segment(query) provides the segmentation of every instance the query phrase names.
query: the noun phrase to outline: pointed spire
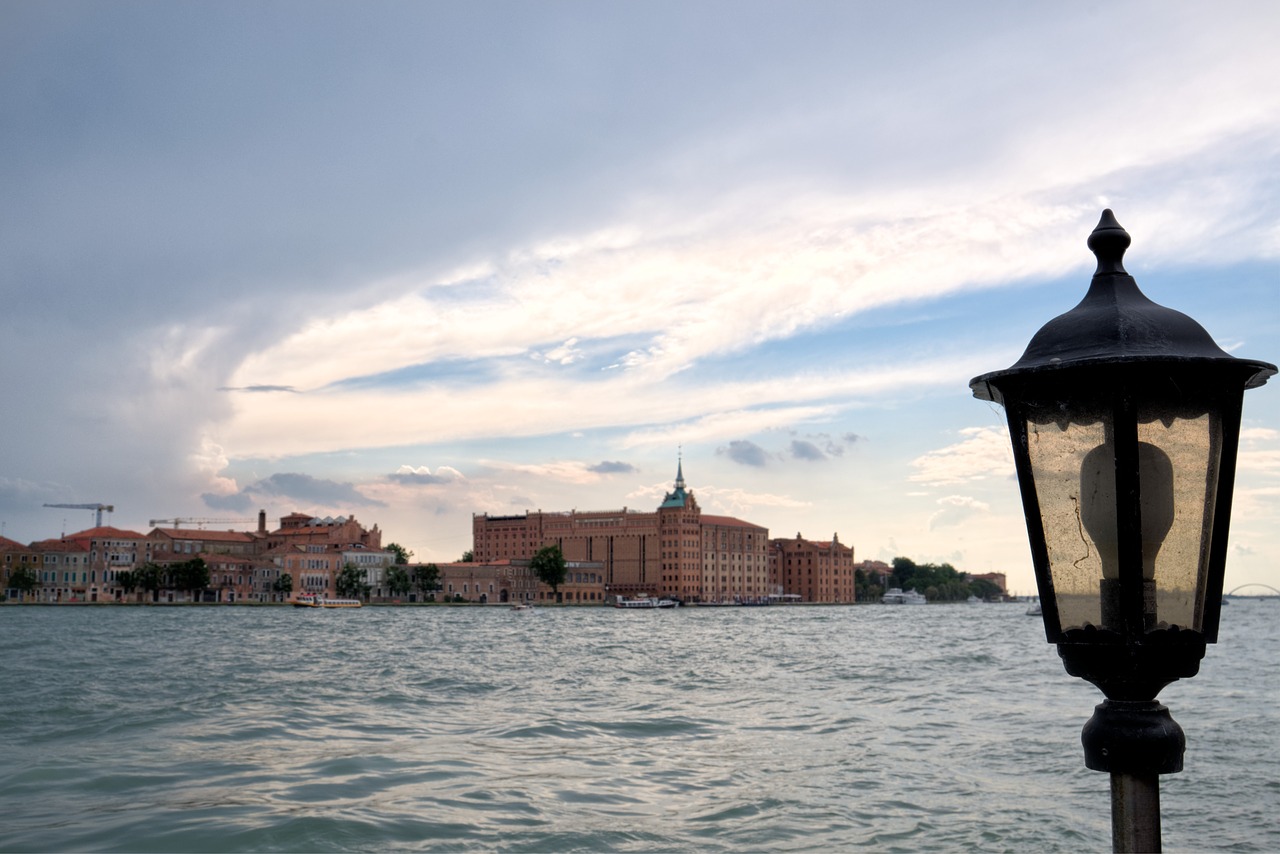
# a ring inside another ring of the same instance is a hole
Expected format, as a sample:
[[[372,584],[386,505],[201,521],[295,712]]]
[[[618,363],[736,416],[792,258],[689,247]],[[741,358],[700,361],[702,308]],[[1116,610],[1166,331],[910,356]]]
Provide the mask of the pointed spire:
[[[675,483],[675,488],[682,491],[685,487],[685,483],[682,471],[682,449],[678,451],[678,462],[677,475]]]

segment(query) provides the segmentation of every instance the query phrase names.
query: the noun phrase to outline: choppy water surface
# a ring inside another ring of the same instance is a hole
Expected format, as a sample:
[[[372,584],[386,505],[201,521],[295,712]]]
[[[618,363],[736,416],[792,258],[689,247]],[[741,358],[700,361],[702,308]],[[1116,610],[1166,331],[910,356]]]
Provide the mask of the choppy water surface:
[[[1098,851],[1110,848],[1108,777],[1084,768],[1078,732],[1101,695],[1064,673],[1038,622],[1016,604],[917,607],[739,608],[636,612],[595,609],[367,608],[357,611],[302,611],[280,608],[0,608],[0,849],[40,851],[711,851]],[[1234,602],[1198,678],[1168,687],[1161,696],[1189,736],[1185,772],[1161,778],[1166,851],[1280,851],[1280,716],[1276,703],[1279,601]]]

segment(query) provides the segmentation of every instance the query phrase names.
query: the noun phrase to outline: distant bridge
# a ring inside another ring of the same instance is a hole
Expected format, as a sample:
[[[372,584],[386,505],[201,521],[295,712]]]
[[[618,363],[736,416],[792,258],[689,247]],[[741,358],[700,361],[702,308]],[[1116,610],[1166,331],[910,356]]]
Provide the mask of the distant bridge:
[[[1280,596],[1280,590],[1267,584],[1257,583],[1246,583],[1235,588],[1224,595],[1231,596],[1237,595],[1238,591],[1250,588],[1262,588],[1269,592],[1269,595]],[[1249,593],[1244,595],[1264,598],[1268,598],[1268,594]]]

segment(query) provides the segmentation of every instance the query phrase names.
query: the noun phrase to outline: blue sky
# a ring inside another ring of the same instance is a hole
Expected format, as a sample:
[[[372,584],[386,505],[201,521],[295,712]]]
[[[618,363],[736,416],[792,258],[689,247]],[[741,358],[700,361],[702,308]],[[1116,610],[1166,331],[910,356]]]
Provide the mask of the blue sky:
[[[1280,55],[1280,11],[1272,3],[864,3],[846,2],[132,3],[9,2],[0,7],[0,369],[8,405],[0,462],[0,523],[6,536],[25,542],[88,526],[90,513],[44,509],[44,502],[114,503],[113,524],[145,530],[148,518],[352,513],[428,560],[452,560],[470,545],[471,514],[655,506],[674,476],[677,454],[704,511],[741,516],[780,536],[839,537],[864,558],[949,561],[965,571],[1006,571],[1015,590],[1034,586],[1001,413],[969,395],[970,377],[1014,362],[1036,328],[1083,296],[1093,264],[1084,242],[1106,206],[1134,236],[1125,264],[1151,299],[1193,315],[1233,354],[1275,362],[1280,356]],[[1280,583],[1280,404],[1273,384],[1248,394],[1228,584]]]

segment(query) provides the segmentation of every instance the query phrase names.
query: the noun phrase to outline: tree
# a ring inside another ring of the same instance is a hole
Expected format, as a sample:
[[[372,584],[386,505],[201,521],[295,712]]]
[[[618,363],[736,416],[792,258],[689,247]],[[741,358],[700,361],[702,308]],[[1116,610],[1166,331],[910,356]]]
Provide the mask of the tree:
[[[131,594],[140,584],[140,580],[136,571],[127,570],[123,570],[116,573],[115,582],[126,594]]]
[[[341,571],[335,581],[335,590],[340,597],[347,598],[363,598],[368,596],[372,586],[366,582],[367,571],[351,563],[347,563]]]
[[[394,596],[403,596],[408,594],[412,587],[408,571],[399,566],[395,566],[388,569],[387,574],[387,586],[390,593]]]
[[[390,543],[385,546],[385,550],[394,553],[395,557],[394,564],[398,566],[407,565],[414,553],[397,543]]]
[[[210,573],[207,565],[203,559],[198,556],[188,561],[172,565],[169,571],[172,584],[175,588],[193,593],[204,589],[210,585]]]
[[[272,582],[272,591],[285,597],[292,593],[293,585],[293,578],[291,574],[287,573],[282,573]]]
[[[553,595],[558,595],[558,586],[566,581],[567,573],[566,563],[562,552],[558,545],[544,547],[538,551],[530,561],[530,569],[539,580],[552,588]]]
[[[460,562],[467,563],[472,563],[475,559],[473,550],[465,550],[462,555]]]
[[[34,570],[28,567],[20,567],[11,574],[9,581],[9,587],[17,590],[24,595],[32,593],[40,584],[39,576]]]
[[[417,567],[415,571],[415,580],[418,588],[425,597],[433,597],[435,592],[439,587],[439,567],[434,563],[429,563],[424,566]]]
[[[916,589],[933,602],[964,601],[975,592],[972,585],[965,576],[948,563],[938,564],[917,564],[905,557],[896,557],[893,561],[893,571],[890,584],[903,589]]]
[[[162,567],[152,562],[148,562],[134,572],[138,587],[152,594],[154,601],[159,590],[163,587],[166,573]]]

